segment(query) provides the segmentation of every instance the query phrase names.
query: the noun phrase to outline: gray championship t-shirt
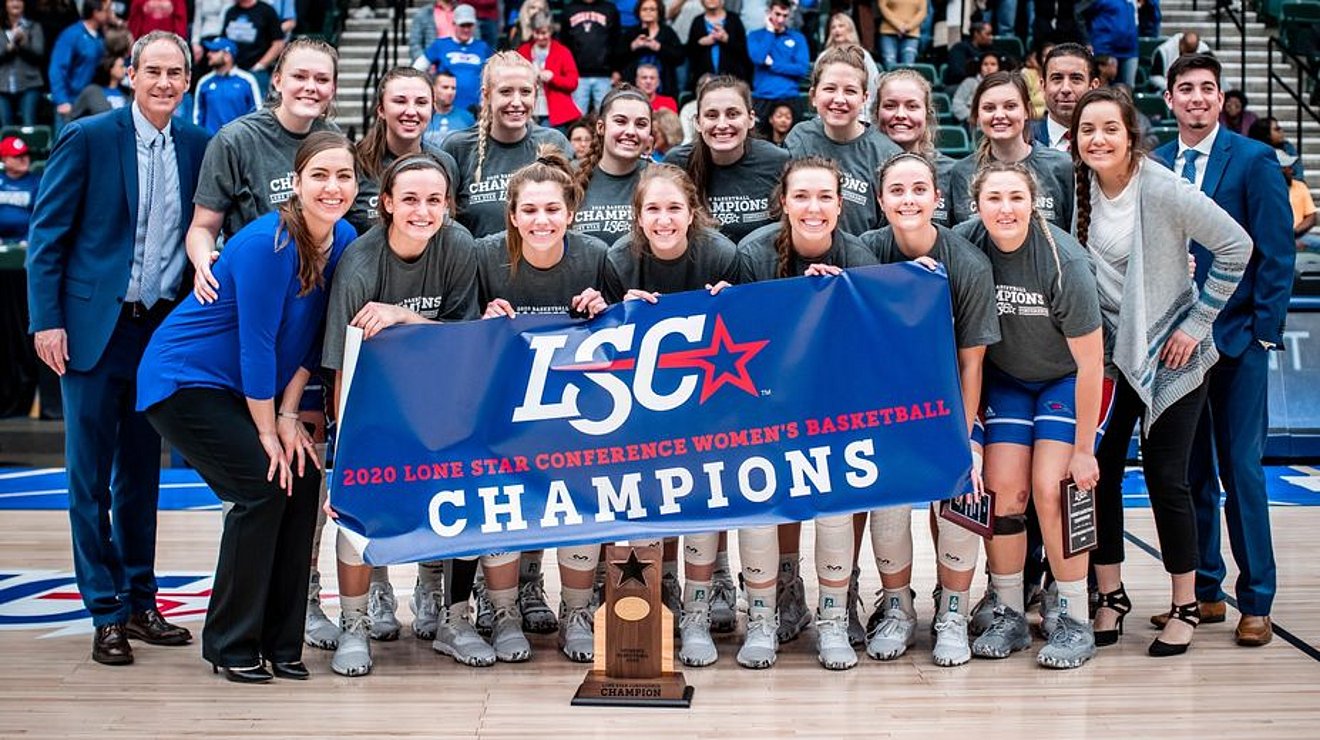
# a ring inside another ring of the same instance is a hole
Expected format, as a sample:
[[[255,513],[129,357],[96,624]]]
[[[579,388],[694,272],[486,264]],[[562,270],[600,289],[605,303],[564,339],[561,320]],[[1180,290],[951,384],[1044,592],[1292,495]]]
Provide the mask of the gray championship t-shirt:
[[[1075,373],[1077,368],[1066,340],[1086,335],[1102,325],[1096,284],[1090,259],[1078,242],[1062,229],[1051,225],[1050,230],[1057,248],[1057,255],[1038,223],[1032,223],[1027,241],[1018,249],[1008,254],[994,245],[980,220],[974,219],[958,226],[954,233],[964,237],[989,257],[994,277],[998,315],[1002,340],[987,349],[987,359],[997,368],[1013,377],[1026,382],[1051,381]]]
[[[1022,162],[1035,177],[1038,191],[1035,207],[1049,222],[1067,231],[1072,228],[1076,190],[1073,165],[1069,155],[1033,141],[1031,154]],[[950,210],[950,226],[958,225],[975,215],[976,205],[971,192],[971,185],[978,168],[977,154],[974,153],[954,164],[950,173],[947,200]]]
[[[699,228],[689,240],[688,248],[676,259],[667,260],[656,257],[648,248],[635,249],[630,235],[621,237],[611,247],[608,253],[611,268],[607,285],[604,291],[606,300],[612,303],[620,301],[629,289],[636,289],[664,294],[703,289],[722,281],[732,284],[737,282],[737,251],[734,244],[718,232]]]
[[[581,204],[574,216],[572,228],[574,232],[590,235],[610,244],[630,232],[634,218],[632,203],[634,191],[641,173],[646,166],[646,160],[640,160],[630,174],[622,176],[611,175],[596,167],[589,182]]]
[[[201,168],[202,175],[195,190],[194,203],[223,214],[222,233],[227,239],[255,219],[278,209],[293,194],[294,160],[296,151],[309,134],[294,134],[283,127],[270,109],[262,109],[236,119],[222,128],[208,143]],[[328,130],[339,131],[338,127],[324,119],[316,119],[309,133]]]
[[[379,222],[378,207],[380,191],[380,181],[369,177],[359,171],[358,193],[354,203],[346,217],[359,234],[364,234]],[[453,198],[453,184],[457,182],[457,165],[452,156],[437,147],[424,144],[424,151],[436,157],[448,173],[451,186],[451,201]],[[382,175],[398,157],[388,152],[382,159],[380,171]]]
[[[928,256],[942,264],[948,276],[951,295],[956,340],[958,348],[966,348],[991,345],[1000,340],[1000,331],[996,312],[995,289],[991,265],[988,258],[974,246],[945,227],[936,224],[936,240]],[[909,261],[896,244],[891,226],[860,235],[859,240],[870,249],[881,264]]]
[[[706,191],[708,210],[721,223],[720,232],[735,243],[756,229],[773,222],[769,214],[771,192],[779,179],[785,163],[790,157],[789,152],[761,139],[747,138],[744,155],[739,161],[727,166],[711,166],[709,174],[709,183]],[[692,148],[690,143],[672,148],[664,161],[686,169]]]
[[[775,246],[775,240],[782,228],[779,223],[774,223],[756,230],[743,239],[738,246],[738,283],[748,283],[775,279],[779,278],[779,256]],[[837,266],[844,269],[877,264],[876,257],[855,237],[836,229],[830,249],[818,258],[805,258],[795,252],[790,259],[789,277],[802,276],[810,265],[820,263]]]
[[[459,221],[477,238],[491,235],[506,229],[507,188],[508,180],[515,171],[535,161],[539,146],[545,142],[561,149],[571,160],[573,152],[566,138],[558,130],[532,125],[523,140],[513,144],[504,144],[487,135],[480,181],[476,179],[478,152],[479,127],[474,127],[450,134],[442,144],[442,149],[453,157],[457,164],[460,182],[455,192]]]
[[[608,281],[607,246],[599,240],[582,234],[567,233],[563,259],[548,269],[538,269],[521,258],[515,274],[511,272],[505,234],[501,232],[477,240],[477,248],[480,254],[478,265],[479,300],[482,311],[494,299],[501,298],[509,302],[517,314],[551,314],[568,313],[580,316],[570,310],[571,299],[590,287],[603,291]]]
[[[349,246],[341,259],[330,291],[322,363],[327,368],[342,369],[345,329],[363,306],[372,301],[405,307],[426,319],[434,321],[461,321],[479,318],[477,279],[477,255],[475,242],[464,227],[448,220],[416,260],[406,261],[398,257],[387,245],[387,228],[383,225],[374,226]]]
[[[862,134],[849,142],[841,143],[831,140],[826,134],[822,120],[817,118],[799,123],[790,131],[785,140],[785,147],[794,159],[814,155],[834,160],[843,173],[842,201],[843,208],[838,227],[849,234],[857,235],[878,227],[882,220],[875,183],[877,169],[892,156],[902,150],[875,127],[866,124]]]

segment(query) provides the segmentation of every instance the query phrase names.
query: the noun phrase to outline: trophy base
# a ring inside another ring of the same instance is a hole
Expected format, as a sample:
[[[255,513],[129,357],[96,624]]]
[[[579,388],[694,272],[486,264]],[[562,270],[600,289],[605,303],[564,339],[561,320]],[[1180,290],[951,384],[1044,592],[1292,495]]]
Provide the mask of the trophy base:
[[[645,679],[608,678],[603,671],[591,670],[587,675],[570,703],[575,706],[643,707],[656,708],[689,708],[695,688],[686,684],[681,672],[664,673],[659,678]]]

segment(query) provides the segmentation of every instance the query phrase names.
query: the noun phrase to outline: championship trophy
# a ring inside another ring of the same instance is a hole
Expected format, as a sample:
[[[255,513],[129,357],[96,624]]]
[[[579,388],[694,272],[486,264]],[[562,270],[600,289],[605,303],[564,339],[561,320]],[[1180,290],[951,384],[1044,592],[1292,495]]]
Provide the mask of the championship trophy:
[[[595,613],[594,663],[571,702],[575,706],[689,707],[694,689],[686,684],[682,673],[674,670],[674,617],[661,601],[661,549],[653,547],[607,546],[605,602]]]

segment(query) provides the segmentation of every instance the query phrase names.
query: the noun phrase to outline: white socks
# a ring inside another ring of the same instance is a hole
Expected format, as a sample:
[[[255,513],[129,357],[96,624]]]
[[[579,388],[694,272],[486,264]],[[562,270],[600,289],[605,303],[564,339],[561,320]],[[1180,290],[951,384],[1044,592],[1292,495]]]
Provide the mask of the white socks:
[[[1013,609],[1019,614],[1025,614],[1024,593],[1024,572],[1020,570],[1014,573],[1002,575],[991,573],[990,578],[990,588],[998,596],[1000,603]],[[1083,599],[1085,596],[1085,589],[1083,589]]]
[[[1060,611],[1079,623],[1085,625],[1089,620],[1089,611],[1087,583],[1085,579],[1076,581],[1055,581],[1059,600]]]

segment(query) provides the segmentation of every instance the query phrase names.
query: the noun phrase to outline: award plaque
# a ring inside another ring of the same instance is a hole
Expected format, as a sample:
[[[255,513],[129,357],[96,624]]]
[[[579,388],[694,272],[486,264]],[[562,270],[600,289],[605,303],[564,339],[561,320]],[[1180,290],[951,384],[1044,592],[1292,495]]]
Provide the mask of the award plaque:
[[[694,688],[686,684],[682,673],[674,670],[674,617],[661,601],[661,550],[653,547],[607,546],[605,603],[596,611],[594,625],[594,663],[572,700],[573,705],[594,706],[689,707]]]
[[[1096,548],[1098,544],[1096,514],[1096,502],[1094,490],[1081,490],[1070,478],[1060,482],[1060,507],[1062,519],[1064,557],[1070,558]]]
[[[975,496],[970,494],[942,501],[939,508],[940,516],[986,539],[993,539],[995,493],[986,487],[981,495]]]

